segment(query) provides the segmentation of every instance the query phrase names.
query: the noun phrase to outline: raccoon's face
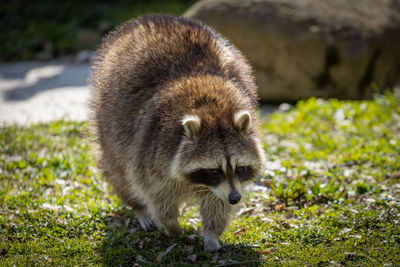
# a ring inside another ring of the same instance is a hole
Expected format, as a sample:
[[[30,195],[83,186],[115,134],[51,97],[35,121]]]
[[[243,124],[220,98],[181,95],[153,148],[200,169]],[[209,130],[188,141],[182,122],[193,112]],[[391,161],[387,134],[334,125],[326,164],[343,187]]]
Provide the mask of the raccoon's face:
[[[260,171],[263,165],[264,157],[260,142],[256,136],[252,131],[252,121],[249,111],[238,111],[233,115],[231,120],[211,124],[195,115],[185,116],[182,121],[185,136],[182,141],[172,164],[171,173],[191,183],[206,186],[220,198],[232,204],[239,203],[245,185],[249,183]]]

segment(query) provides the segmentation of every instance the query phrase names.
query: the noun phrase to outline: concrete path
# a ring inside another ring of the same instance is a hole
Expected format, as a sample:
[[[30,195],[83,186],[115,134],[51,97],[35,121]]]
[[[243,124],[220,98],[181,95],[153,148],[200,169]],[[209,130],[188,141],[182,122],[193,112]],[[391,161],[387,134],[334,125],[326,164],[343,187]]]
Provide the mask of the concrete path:
[[[87,119],[88,111],[89,88],[87,84],[87,79],[89,71],[89,64],[69,64],[58,62],[20,62],[8,64],[0,65],[0,125],[15,123],[21,125],[28,125],[32,123],[45,122],[59,119],[76,120],[83,120]]]

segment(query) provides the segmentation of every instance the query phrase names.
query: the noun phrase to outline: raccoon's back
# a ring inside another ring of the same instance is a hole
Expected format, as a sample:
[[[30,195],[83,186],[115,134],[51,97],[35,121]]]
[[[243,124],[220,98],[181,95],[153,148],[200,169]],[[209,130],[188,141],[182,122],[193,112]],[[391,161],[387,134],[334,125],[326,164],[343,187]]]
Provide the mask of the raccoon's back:
[[[109,144],[120,144],[122,148],[131,142],[132,137],[146,126],[151,132],[157,131],[157,111],[155,110],[154,95],[162,95],[174,81],[187,77],[210,75],[220,76],[235,83],[251,100],[256,106],[257,98],[256,89],[250,68],[245,59],[240,53],[222,37],[203,24],[180,17],[165,15],[151,15],[128,21],[105,38],[98,52],[99,56],[92,69],[91,80],[94,90],[92,103],[93,117],[97,125],[100,142],[102,146]]]

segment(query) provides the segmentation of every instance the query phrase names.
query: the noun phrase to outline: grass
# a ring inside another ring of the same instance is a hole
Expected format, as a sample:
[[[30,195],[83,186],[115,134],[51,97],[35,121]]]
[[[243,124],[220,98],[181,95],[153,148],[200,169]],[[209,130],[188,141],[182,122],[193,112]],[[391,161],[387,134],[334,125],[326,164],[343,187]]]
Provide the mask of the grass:
[[[128,208],[123,206],[117,197],[113,196],[97,168],[91,149],[86,123],[60,121],[26,127],[9,126],[0,128],[0,265],[13,266],[37,265],[42,266],[88,265],[93,266],[147,266],[218,265],[257,266],[261,265],[312,266],[342,265],[367,266],[397,266],[400,247],[400,100],[391,93],[376,96],[373,101],[347,101],[312,99],[300,102],[295,107],[283,104],[279,110],[262,119],[263,141],[268,161],[268,169],[260,179],[223,236],[222,242],[229,245],[226,254],[210,254],[203,252],[202,238],[198,234],[200,222],[196,209],[185,207],[181,222],[186,234],[178,240],[171,240],[160,230],[150,233],[141,231],[137,221]]]
[[[119,0],[115,1],[97,0],[88,0],[84,1],[72,0],[59,1],[51,0],[39,2],[35,1],[12,0],[0,4],[0,16],[3,20],[0,24],[0,62],[39,59],[47,59],[55,57],[63,57],[73,54],[82,49],[95,49],[104,34],[130,18],[147,13],[164,13],[181,14],[194,3],[194,0],[170,0],[166,1],[146,0]]]

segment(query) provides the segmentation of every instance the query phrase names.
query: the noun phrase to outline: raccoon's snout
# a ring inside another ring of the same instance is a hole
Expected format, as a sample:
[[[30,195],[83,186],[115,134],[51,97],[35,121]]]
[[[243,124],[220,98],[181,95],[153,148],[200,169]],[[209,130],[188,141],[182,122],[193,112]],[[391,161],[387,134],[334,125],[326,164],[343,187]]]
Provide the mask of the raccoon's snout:
[[[241,197],[240,193],[236,191],[232,192],[229,195],[229,203],[232,204],[236,204],[240,201]]]

